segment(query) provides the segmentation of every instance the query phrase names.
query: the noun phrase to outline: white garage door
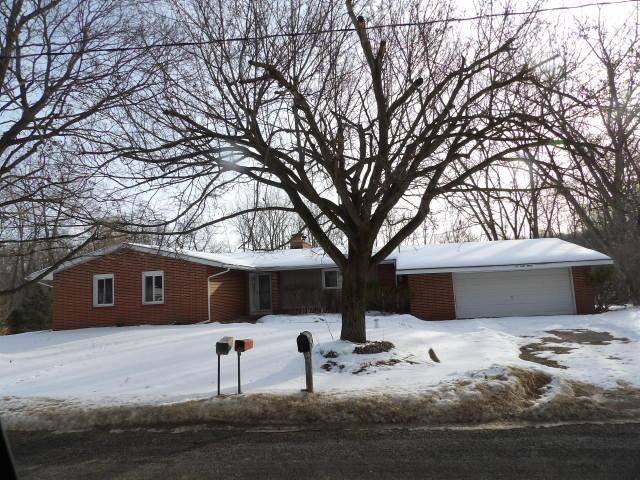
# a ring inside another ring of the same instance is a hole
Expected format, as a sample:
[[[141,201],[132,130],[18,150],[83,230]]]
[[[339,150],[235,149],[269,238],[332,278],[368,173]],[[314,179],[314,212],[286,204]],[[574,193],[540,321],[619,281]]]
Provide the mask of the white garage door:
[[[464,273],[454,274],[453,278],[457,318],[519,316],[565,314],[575,314],[575,307],[570,270],[565,268],[522,271]]]

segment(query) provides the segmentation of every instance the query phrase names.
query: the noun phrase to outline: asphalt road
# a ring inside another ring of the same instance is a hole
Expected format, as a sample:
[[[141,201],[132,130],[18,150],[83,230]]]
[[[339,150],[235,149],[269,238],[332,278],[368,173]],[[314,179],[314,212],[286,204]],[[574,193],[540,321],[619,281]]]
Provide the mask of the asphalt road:
[[[289,480],[345,478],[352,479],[398,478],[443,479],[479,478],[494,479],[640,479],[640,424],[584,425],[474,430],[438,430],[419,428],[334,429],[293,431],[222,430],[209,427],[192,427],[172,430],[92,431],[59,434],[14,432],[9,434],[21,479],[100,479],[285,478]]]

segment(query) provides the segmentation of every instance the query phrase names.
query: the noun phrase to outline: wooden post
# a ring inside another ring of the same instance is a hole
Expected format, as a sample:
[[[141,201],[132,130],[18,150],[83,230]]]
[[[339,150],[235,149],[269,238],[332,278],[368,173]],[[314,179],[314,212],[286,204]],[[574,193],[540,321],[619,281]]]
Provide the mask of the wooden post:
[[[307,387],[305,391],[312,394],[314,390],[313,385],[312,358],[311,353],[313,349],[313,339],[312,334],[308,331],[302,331],[296,339],[298,352],[303,354],[305,362],[306,386]]]
[[[313,393],[314,391],[313,381],[312,362],[311,352],[304,352],[303,354],[305,361],[306,385],[306,392]]]
[[[220,396],[220,355],[217,355],[218,360],[217,371],[217,395]]]
[[[238,381],[237,392],[239,394],[241,394],[241,370],[240,372],[241,364],[241,352],[237,350],[237,359],[238,363],[237,370]]]

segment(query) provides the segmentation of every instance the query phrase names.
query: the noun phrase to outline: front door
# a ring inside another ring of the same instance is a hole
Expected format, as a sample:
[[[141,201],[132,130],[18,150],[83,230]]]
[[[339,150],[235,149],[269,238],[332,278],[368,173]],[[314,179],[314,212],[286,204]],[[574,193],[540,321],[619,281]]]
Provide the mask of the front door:
[[[249,282],[250,312],[252,314],[267,313],[271,311],[271,273],[251,273]]]

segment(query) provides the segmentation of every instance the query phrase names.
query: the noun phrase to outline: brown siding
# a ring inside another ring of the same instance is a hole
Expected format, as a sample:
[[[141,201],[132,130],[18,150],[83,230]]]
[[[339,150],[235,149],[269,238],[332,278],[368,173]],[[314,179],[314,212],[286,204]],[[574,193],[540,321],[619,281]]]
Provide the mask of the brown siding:
[[[280,270],[277,280],[272,277],[274,296],[277,288],[279,296],[274,297],[273,305],[278,307],[280,313],[295,314],[318,312],[341,312],[341,289],[324,289],[322,285],[322,269]],[[396,289],[395,264],[380,264],[371,269],[368,275],[368,288],[373,289],[380,287],[387,289]],[[394,294],[387,291],[385,293],[389,305],[393,304]],[[374,302],[372,308],[376,310],[385,310],[386,308]],[[399,311],[396,307],[388,311]],[[371,301],[375,300],[370,296]]]
[[[279,272],[280,308],[281,313],[296,314],[314,312],[329,311],[327,305],[332,305],[329,301],[333,297],[327,297],[327,295],[335,296],[340,290],[323,290],[322,283],[321,270],[317,269],[305,269],[301,270],[289,270]]]
[[[456,318],[452,273],[436,273],[434,274],[424,274],[408,275],[408,281],[410,300],[410,311],[412,315],[425,320],[447,320]]]
[[[396,287],[396,283],[395,264],[379,264],[377,267],[378,278],[378,282],[379,286],[384,287]]]
[[[271,276],[272,300],[272,313],[276,314],[281,312],[281,305],[280,298],[281,300],[280,289],[280,272],[272,272]]]
[[[572,267],[572,272],[574,292],[576,307],[576,312],[579,314],[589,314],[594,313],[594,293],[591,281],[591,267],[587,266],[580,266],[578,267]]]
[[[220,269],[164,256],[138,252],[127,249],[123,249],[65,270],[54,275],[53,288],[53,326],[55,330],[64,329],[121,325],[188,323],[194,323],[208,320],[207,289],[207,277]],[[164,270],[165,282],[165,300],[163,304],[153,305],[142,305],[142,271]],[[114,307],[93,307],[93,274],[114,274]],[[235,291],[234,306],[242,301],[244,292],[243,283],[238,281],[222,289],[227,297],[233,296],[229,291]],[[241,309],[222,308],[235,314]],[[211,310],[215,310],[215,300]],[[240,275],[244,272],[232,272]],[[225,320],[230,315],[224,314]]]
[[[245,271],[232,270],[218,276],[210,279],[211,291],[211,311],[212,321],[219,322],[227,322],[236,320],[248,314],[248,275]],[[211,274],[217,272],[213,268]]]

